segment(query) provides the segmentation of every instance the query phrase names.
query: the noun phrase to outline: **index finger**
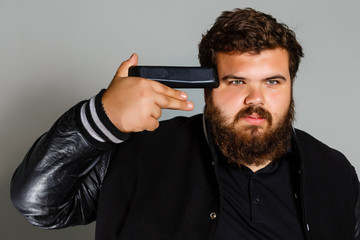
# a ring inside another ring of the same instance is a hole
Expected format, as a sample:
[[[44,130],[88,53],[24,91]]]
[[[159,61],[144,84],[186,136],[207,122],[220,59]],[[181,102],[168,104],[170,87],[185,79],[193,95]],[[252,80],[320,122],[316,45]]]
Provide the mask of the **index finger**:
[[[182,100],[165,95],[161,94],[157,94],[154,99],[155,103],[159,108],[164,109],[170,109],[177,110],[190,111],[194,109],[194,104],[190,101],[186,100]]]
[[[188,96],[188,95],[186,92],[174,89],[163,84],[155,81],[151,81],[152,87],[155,92],[165,95],[169,97],[181,100],[187,100]]]

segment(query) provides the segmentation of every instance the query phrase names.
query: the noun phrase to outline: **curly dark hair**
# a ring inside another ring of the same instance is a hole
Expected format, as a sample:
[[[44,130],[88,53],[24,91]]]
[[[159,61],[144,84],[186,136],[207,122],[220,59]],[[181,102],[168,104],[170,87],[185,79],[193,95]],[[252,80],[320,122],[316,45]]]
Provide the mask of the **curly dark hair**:
[[[206,32],[199,44],[199,59],[201,66],[208,67],[216,67],[216,52],[234,52],[232,51],[260,53],[262,50],[273,49],[279,47],[288,51],[289,55],[289,70],[292,81],[294,81],[303,53],[302,48],[296,39],[295,33],[287,25],[280,23],[270,15],[260,12],[250,8],[244,9],[235,9],[232,11],[224,11],[216,20],[211,29]]]

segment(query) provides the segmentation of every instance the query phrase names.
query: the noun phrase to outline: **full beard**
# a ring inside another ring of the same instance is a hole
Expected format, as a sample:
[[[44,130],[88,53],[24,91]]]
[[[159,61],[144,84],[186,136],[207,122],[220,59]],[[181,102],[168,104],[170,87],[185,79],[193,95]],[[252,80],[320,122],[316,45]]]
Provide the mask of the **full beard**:
[[[210,130],[213,136],[215,143],[224,156],[226,157],[229,163],[239,166],[243,165],[247,166],[252,165],[259,166],[280,158],[286,153],[291,141],[292,133],[292,125],[294,118],[294,101],[292,97],[290,103],[288,110],[281,120],[277,124],[273,126],[272,119],[272,115],[266,110],[259,106],[256,107],[250,106],[239,111],[235,117],[233,123],[228,123],[225,117],[219,108],[213,104],[212,97],[206,99],[205,117],[209,124]],[[236,123],[243,117],[251,115],[253,113],[255,113],[268,121],[268,127],[261,132],[260,131],[260,127],[252,125],[239,129],[235,127]]]

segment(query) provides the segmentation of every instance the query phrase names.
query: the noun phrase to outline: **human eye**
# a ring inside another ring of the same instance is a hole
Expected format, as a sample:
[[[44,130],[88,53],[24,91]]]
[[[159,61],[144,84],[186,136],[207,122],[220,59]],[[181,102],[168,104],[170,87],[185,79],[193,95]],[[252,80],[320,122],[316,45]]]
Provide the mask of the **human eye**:
[[[237,80],[232,80],[231,79],[230,84],[235,85],[240,85],[246,83],[242,80],[236,79]]]
[[[272,80],[268,80],[267,79],[266,84],[271,86],[278,85],[280,82],[278,80],[270,79]]]

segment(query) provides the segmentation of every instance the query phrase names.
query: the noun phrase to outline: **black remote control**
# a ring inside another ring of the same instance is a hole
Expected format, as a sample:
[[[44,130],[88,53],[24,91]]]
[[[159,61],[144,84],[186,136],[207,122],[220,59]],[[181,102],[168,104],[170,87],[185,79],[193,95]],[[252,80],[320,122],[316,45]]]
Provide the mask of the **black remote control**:
[[[148,79],[157,81],[163,84],[173,88],[216,88],[219,84],[217,72],[215,68],[205,67],[188,67],[166,66],[133,66],[129,68],[128,76],[140,77]]]

